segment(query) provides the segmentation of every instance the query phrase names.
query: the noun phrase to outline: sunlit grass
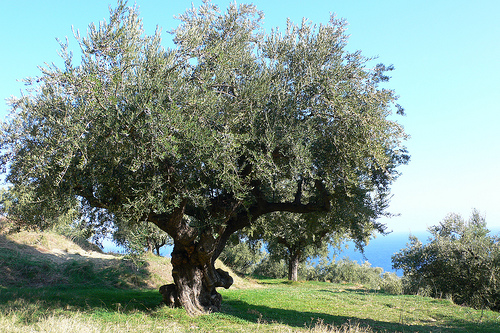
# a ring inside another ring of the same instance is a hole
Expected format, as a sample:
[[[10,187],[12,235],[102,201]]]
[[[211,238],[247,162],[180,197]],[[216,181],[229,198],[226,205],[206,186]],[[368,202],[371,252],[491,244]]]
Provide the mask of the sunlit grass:
[[[500,325],[500,314],[496,312],[475,310],[455,305],[449,301],[406,295],[395,296],[365,289],[360,286],[314,282],[288,283],[282,280],[261,280],[261,288],[238,290],[221,290],[223,297],[222,312],[191,318],[181,309],[171,309],[160,304],[161,297],[156,290],[106,289],[90,288],[39,288],[35,289],[7,288],[0,289],[0,332],[212,332],[404,332],[497,332]]]

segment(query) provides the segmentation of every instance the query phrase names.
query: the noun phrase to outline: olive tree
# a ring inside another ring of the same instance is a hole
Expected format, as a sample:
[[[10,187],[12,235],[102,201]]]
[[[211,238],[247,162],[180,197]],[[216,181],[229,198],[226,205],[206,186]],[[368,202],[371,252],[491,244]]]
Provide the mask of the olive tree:
[[[402,269],[406,280],[408,292],[413,293],[423,291],[433,297],[451,297],[457,304],[464,304],[478,308],[489,308],[495,310],[500,310],[500,235],[489,235],[490,231],[486,227],[485,218],[475,209],[470,218],[465,221],[460,215],[451,214],[438,224],[427,229],[431,234],[428,244],[423,244],[414,236],[410,236],[410,244],[392,257],[393,267],[397,269]]]
[[[228,273],[213,266],[232,233],[252,225],[260,216],[279,211],[299,214],[320,213],[324,222],[336,229],[339,222],[334,207],[342,204],[353,217],[359,214],[370,217],[350,225],[355,234],[364,234],[366,229],[384,229],[374,220],[385,212],[390,185],[397,175],[396,167],[408,159],[403,143],[406,133],[391,115],[404,112],[397,104],[395,92],[379,86],[392,66],[372,65],[373,59],[364,57],[360,52],[348,52],[344,21],[332,17],[328,24],[314,25],[305,21],[298,25],[288,22],[286,29],[264,32],[261,26],[263,15],[252,5],[231,4],[225,12],[208,2],[179,16],[180,24],[172,33],[175,47],[163,48],[159,28],[154,35],[146,35],[137,10],[120,1],[115,9],[111,9],[109,21],[90,25],[86,36],[75,33],[82,55],[80,61],[74,61],[67,42],[60,42],[64,66],[46,65],[38,77],[25,79],[29,87],[24,95],[10,100],[12,115],[2,128],[1,139],[2,162],[8,174],[6,179],[32,198],[31,213],[44,215],[59,214],[78,200],[115,218],[133,223],[151,222],[170,235],[174,242],[172,258],[174,284],[159,288],[166,303],[173,306],[183,306],[190,315],[219,310],[222,302],[216,287],[230,288],[232,280]]]
[[[298,275],[299,264],[304,263],[308,258],[319,257],[327,257],[328,253],[328,245],[338,246],[340,239],[344,236],[342,231],[334,227],[327,223],[323,223],[322,219],[314,214],[309,214],[306,216],[284,212],[276,212],[260,218],[255,224],[253,236],[263,237],[271,259],[278,262],[283,259],[287,262],[288,268],[288,280],[293,281],[297,281]]]

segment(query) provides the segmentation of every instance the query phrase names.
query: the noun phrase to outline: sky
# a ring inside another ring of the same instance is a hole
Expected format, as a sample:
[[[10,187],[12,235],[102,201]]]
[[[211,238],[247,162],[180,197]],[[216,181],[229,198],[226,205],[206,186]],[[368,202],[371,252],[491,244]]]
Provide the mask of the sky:
[[[366,56],[378,56],[377,62],[395,65],[391,80],[386,87],[394,89],[400,97],[399,102],[406,110],[406,117],[394,116],[411,137],[406,143],[411,157],[410,163],[400,168],[401,175],[391,188],[393,196],[389,210],[399,216],[381,220],[394,232],[415,233],[439,223],[448,213],[457,213],[467,218],[475,207],[484,215],[490,229],[500,232],[500,178],[499,174],[500,156],[500,43],[500,0],[434,0],[430,1],[372,0],[254,0],[254,4],[265,13],[264,28],[285,27],[287,18],[299,24],[304,17],[315,23],[327,23],[331,13],[347,20],[350,37],[347,49],[351,51],[360,50]],[[46,62],[60,64],[58,38],[63,40],[68,36],[70,49],[77,50],[78,46],[73,36],[72,26],[84,35],[89,24],[108,19],[110,1],[83,0],[0,0],[0,99],[5,99],[12,95],[19,96],[24,86],[19,80],[29,76],[38,76],[40,72],[37,67]],[[152,34],[157,26],[163,29],[163,46],[172,47],[171,36],[167,33],[180,23],[173,16],[182,13],[193,4],[198,7],[202,1],[164,0],[137,0],[146,33]],[[9,112],[8,105],[3,100],[0,104],[0,119],[5,120]],[[231,1],[225,0],[212,1],[224,10]]]

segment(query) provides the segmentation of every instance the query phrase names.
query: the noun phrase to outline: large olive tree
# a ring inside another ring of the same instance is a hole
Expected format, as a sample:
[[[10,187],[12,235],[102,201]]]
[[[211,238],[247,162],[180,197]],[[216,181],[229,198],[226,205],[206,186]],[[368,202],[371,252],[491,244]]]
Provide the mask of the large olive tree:
[[[160,288],[166,303],[183,307],[192,315],[220,310],[221,298],[215,287],[229,287],[233,280],[226,272],[214,268],[214,262],[233,233],[252,224],[261,215],[279,211],[294,213],[323,213],[322,222],[338,228],[337,205],[360,220],[351,219],[350,227],[357,233],[383,228],[374,219],[384,213],[389,186],[397,174],[396,167],[408,159],[401,141],[406,137],[403,129],[391,117],[392,112],[402,113],[393,91],[379,87],[379,83],[388,79],[384,73],[392,68],[381,65],[371,66],[372,60],[346,49],[345,23],[332,17],[328,24],[316,26],[304,21],[298,26],[288,22],[286,29],[265,34],[260,25],[263,14],[251,5],[231,5],[224,13],[208,2],[179,16],[180,24],[173,34],[175,48],[162,48],[159,29],[152,37],[145,35],[137,10],[120,1],[116,9],[111,9],[109,21],[90,26],[86,37],[75,34],[82,53],[81,61],[74,61],[66,43],[61,43],[64,66],[46,65],[39,77],[26,79],[31,88],[22,97],[11,100],[12,113],[1,134],[1,153],[8,180],[31,200],[33,218],[60,214],[77,201],[106,213],[94,215],[137,221],[150,221],[174,239],[172,258],[174,284]]]

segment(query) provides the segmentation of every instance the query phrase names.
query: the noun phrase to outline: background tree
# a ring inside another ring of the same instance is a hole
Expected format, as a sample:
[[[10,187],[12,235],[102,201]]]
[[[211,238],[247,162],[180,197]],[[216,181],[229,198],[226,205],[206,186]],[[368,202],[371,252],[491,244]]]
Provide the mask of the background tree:
[[[392,257],[394,268],[403,270],[404,275],[408,282],[407,288],[409,292],[415,293],[423,290],[431,296],[436,297],[451,296],[454,302],[480,308],[487,307],[496,310],[500,310],[500,237],[490,235],[484,218],[475,209],[467,222],[461,216],[454,214],[449,215],[438,225],[429,228],[431,236],[428,243],[424,245],[414,236],[410,237],[410,245]]]
[[[316,26],[304,21],[300,26],[289,22],[285,31],[274,30],[267,34],[259,27],[263,14],[251,5],[231,5],[224,13],[208,2],[179,16],[180,24],[173,32],[175,49],[163,49],[159,30],[152,36],[145,35],[137,11],[120,1],[116,9],[110,9],[110,21],[90,26],[86,37],[75,34],[82,53],[82,60],[75,64],[66,43],[61,43],[64,66],[47,65],[39,77],[26,79],[29,88],[24,96],[10,100],[12,116],[2,129],[1,140],[2,164],[8,171],[7,180],[31,198],[33,218],[41,214],[60,214],[73,206],[75,199],[116,219],[133,222],[150,221],[174,239],[172,258],[174,284],[160,288],[166,304],[183,307],[192,315],[220,310],[221,298],[215,287],[230,287],[233,279],[225,272],[213,266],[232,233],[252,225],[261,215],[279,211],[301,214],[322,212],[324,222],[337,229],[342,222],[358,238],[374,230],[383,232],[384,226],[375,220],[385,212],[390,185],[397,175],[396,167],[409,159],[401,142],[406,136],[401,126],[390,117],[394,108],[401,114],[394,91],[378,86],[389,79],[385,73],[393,68],[382,65],[370,66],[372,59],[346,50],[345,22],[332,17],[328,24]],[[363,210],[368,218],[361,221],[338,219],[334,205],[349,205],[345,210],[354,216]]]
[[[263,247],[264,246],[261,240],[252,240],[244,235],[237,233],[230,238],[219,258],[234,271],[243,274],[253,274],[255,270],[266,257]]]
[[[284,258],[288,267],[288,279],[291,281],[297,281],[298,277],[299,264],[303,263],[308,259],[318,257],[327,257],[329,250],[328,245],[338,246],[341,239],[341,230],[334,230],[331,225],[323,222],[321,216],[317,216],[313,214],[305,215],[298,215],[285,212],[277,212],[262,217],[256,222],[253,235],[260,235],[264,240],[272,261],[273,260],[277,262]]]
[[[112,233],[112,237],[115,243],[124,247],[133,253],[142,253],[148,251],[157,255],[160,256],[160,249],[164,246],[173,244],[170,236],[155,225],[146,221],[144,222],[130,225],[127,223],[115,223],[116,230]]]

